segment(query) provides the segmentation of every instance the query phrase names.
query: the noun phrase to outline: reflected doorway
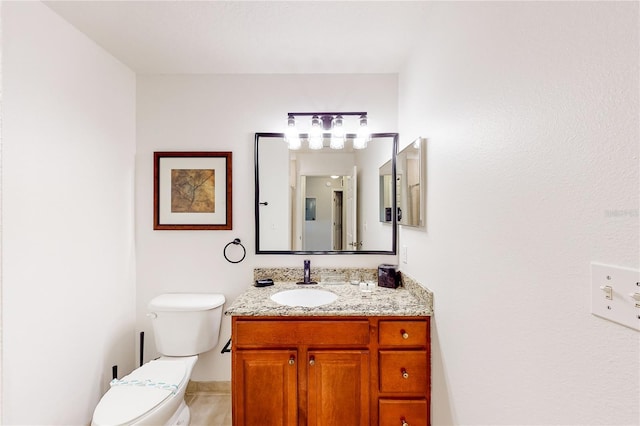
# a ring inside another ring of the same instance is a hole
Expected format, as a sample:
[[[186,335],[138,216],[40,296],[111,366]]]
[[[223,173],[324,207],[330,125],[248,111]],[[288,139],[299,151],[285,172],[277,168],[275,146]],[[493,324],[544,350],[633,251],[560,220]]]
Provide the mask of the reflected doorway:
[[[344,237],[343,226],[344,221],[343,194],[343,190],[334,190],[332,200],[332,221],[333,225],[332,242],[332,250],[343,250],[344,246],[343,235]]]
[[[343,175],[324,176],[300,176],[299,195],[299,200],[304,200],[302,207],[304,214],[300,216],[302,221],[300,241],[302,250],[309,251],[345,250],[352,249],[349,243],[349,235],[355,231],[355,224],[352,219],[356,216],[355,207],[355,200],[350,201],[350,194],[356,193],[353,184],[355,180],[352,176]]]

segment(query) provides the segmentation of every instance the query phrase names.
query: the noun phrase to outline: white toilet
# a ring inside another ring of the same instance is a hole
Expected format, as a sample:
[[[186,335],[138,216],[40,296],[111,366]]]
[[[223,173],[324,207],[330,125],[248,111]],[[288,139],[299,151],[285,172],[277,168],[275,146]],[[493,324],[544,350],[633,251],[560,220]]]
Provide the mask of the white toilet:
[[[152,320],[157,351],[163,356],[145,364],[120,380],[114,379],[111,383],[111,387],[102,398],[95,409],[92,421],[93,426],[138,425],[188,425],[190,421],[190,411],[184,400],[185,391],[199,354],[213,349],[218,342],[223,306],[225,299],[222,294],[198,294],[177,293],[160,295],[151,300],[148,306]]]

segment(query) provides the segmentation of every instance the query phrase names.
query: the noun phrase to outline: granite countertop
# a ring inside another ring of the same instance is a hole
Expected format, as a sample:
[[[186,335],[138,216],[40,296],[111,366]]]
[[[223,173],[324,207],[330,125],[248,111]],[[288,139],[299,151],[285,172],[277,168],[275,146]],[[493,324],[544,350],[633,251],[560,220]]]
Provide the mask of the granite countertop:
[[[428,290],[422,291],[418,289],[400,287],[396,289],[385,288],[374,285],[369,297],[364,297],[358,285],[352,285],[348,283],[320,283],[316,285],[298,285],[293,282],[276,281],[275,285],[267,287],[257,287],[251,286],[236,299],[225,311],[225,315],[238,316],[429,316],[433,315],[432,306],[432,295]],[[272,294],[289,289],[320,289],[329,291],[338,295],[338,299],[331,303],[317,307],[292,307],[279,304],[270,299]]]

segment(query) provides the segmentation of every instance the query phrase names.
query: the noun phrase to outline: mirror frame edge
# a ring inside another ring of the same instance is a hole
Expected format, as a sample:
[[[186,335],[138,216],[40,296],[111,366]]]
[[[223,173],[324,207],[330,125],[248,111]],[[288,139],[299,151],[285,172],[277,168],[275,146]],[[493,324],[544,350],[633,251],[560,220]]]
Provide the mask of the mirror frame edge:
[[[377,255],[397,255],[398,237],[398,225],[396,215],[392,215],[392,245],[391,250],[364,250],[360,251],[354,250],[328,251],[305,251],[283,250],[259,250],[259,202],[260,197],[259,190],[259,173],[258,156],[259,152],[258,143],[260,137],[275,137],[284,138],[284,133],[270,132],[255,132],[254,137],[254,208],[255,254],[282,254],[305,255],[346,255],[350,254]],[[395,132],[387,132],[383,133],[372,133],[370,138],[383,137],[392,137],[392,153],[391,157],[393,182],[396,176],[396,158],[398,153],[399,133]],[[396,205],[397,199],[397,194],[394,187],[392,198],[393,205]]]

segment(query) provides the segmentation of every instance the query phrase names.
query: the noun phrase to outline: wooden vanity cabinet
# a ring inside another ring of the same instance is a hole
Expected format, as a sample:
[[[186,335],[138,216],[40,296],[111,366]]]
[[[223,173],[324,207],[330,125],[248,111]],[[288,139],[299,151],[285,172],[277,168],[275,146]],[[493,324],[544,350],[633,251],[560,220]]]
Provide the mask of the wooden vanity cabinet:
[[[430,424],[430,348],[429,319],[379,319],[378,348],[378,425],[418,426]]]
[[[232,397],[234,426],[347,426],[396,425],[429,426],[430,377],[428,324],[429,317],[412,317],[411,321],[404,317],[251,317],[233,316],[232,321]]]

